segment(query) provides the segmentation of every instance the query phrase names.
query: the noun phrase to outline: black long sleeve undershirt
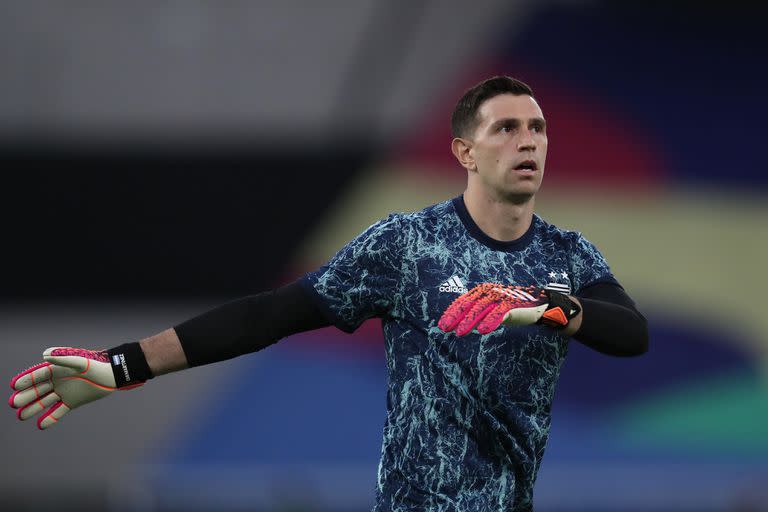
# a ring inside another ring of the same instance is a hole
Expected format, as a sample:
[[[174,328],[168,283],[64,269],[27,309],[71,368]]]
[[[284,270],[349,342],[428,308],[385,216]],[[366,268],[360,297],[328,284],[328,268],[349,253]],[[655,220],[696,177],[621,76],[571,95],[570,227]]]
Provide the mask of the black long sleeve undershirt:
[[[297,281],[273,290],[235,300],[193,318],[174,327],[190,366],[198,366],[228,359],[260,350],[292,334],[312,330],[331,325]]]
[[[634,302],[619,284],[603,282],[595,284],[582,289],[575,295],[582,306],[582,323],[578,331],[574,334],[573,338],[601,353],[616,356],[634,356],[644,354],[648,349],[648,330],[646,318],[637,310]]]
[[[311,299],[298,281],[276,289],[229,302],[175,326],[175,330],[179,338],[189,365],[193,367],[225,360],[260,350],[289,335],[332,325]],[[634,303],[619,285],[611,283],[599,283],[583,289],[577,296],[582,304],[583,318],[581,326],[574,338],[602,353],[618,356],[629,356],[643,354],[647,349],[648,340],[646,319],[636,310]]]

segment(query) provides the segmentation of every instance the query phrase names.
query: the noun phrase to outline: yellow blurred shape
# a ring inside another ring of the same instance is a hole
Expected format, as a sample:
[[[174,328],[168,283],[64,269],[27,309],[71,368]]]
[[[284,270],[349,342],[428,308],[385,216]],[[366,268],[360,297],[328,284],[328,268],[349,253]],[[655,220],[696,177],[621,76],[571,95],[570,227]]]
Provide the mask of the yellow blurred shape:
[[[733,339],[743,340],[746,349],[761,359],[764,376],[768,377],[768,311],[764,310],[768,277],[768,201],[763,197],[726,190],[690,191],[670,188],[659,192],[634,192],[630,189],[600,190],[548,190],[545,184],[537,199],[537,214],[562,228],[580,231],[601,249],[617,278],[640,305],[697,323],[734,331]],[[454,179],[450,173],[428,173],[381,167],[362,175],[336,204],[299,253],[299,268],[313,268],[324,262],[346,243],[375,221],[393,212],[418,210],[428,205],[456,196],[464,190],[466,177],[458,168]]]

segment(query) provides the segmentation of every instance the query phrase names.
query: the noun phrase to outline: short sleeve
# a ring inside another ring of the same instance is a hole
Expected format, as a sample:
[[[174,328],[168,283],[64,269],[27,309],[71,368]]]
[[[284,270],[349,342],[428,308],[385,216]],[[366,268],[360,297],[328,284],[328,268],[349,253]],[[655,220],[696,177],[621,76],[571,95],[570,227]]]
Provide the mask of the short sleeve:
[[[345,246],[325,265],[303,277],[300,281],[328,320],[344,332],[353,332],[364,320],[374,317],[385,317],[391,312],[400,286],[402,234],[401,224],[398,215],[391,216],[374,224]]]
[[[571,270],[573,285],[573,293],[576,294],[584,287],[601,282],[618,283],[613,275],[607,262],[596,246],[584,238],[580,233],[576,233],[574,245],[570,255]]]

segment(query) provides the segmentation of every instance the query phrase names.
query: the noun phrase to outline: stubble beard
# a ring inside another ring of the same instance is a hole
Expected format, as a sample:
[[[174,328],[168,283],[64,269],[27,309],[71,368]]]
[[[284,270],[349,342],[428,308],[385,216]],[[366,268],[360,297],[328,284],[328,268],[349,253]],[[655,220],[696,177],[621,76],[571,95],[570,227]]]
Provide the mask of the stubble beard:
[[[506,192],[501,194],[500,198],[503,202],[520,206],[524,205],[533,200],[535,193],[526,193]]]
[[[539,186],[535,186],[533,191],[519,190],[519,186],[507,187],[500,186],[498,187],[493,187],[493,194],[499,202],[521,206],[526,204],[533,200],[540,186],[539,182]]]

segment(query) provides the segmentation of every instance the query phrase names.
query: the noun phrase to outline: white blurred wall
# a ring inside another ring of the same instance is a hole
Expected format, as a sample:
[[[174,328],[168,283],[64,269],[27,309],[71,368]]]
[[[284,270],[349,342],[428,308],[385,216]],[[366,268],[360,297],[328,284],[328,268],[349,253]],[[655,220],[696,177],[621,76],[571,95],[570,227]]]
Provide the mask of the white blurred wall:
[[[192,135],[246,137],[295,135],[315,139],[351,133],[364,138],[379,137],[408,124],[441,87],[441,82],[462,70],[482,50],[495,26],[510,19],[524,20],[528,1],[478,0],[470,6],[459,0],[335,0],[312,2],[306,0],[210,1],[58,2],[45,0],[30,2],[7,1],[0,4],[0,140],[22,137],[72,138],[119,137],[183,138]]]

